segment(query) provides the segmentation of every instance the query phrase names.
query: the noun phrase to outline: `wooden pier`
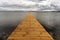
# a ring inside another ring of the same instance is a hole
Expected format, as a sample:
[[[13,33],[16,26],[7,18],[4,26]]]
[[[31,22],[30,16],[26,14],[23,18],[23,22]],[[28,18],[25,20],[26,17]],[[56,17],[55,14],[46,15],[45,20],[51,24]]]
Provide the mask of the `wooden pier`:
[[[18,24],[16,28],[7,39],[8,40],[53,40],[53,39],[49,34],[38,21],[34,18],[32,14],[28,14],[22,21],[20,24]]]

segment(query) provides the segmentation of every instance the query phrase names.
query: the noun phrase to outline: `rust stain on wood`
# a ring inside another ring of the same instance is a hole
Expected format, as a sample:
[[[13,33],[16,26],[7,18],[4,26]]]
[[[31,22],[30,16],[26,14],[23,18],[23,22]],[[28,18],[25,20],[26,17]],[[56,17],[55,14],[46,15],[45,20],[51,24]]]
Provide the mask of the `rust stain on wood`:
[[[28,14],[25,18],[16,28],[11,34],[8,38],[7,40],[53,40],[53,39],[49,34],[43,27],[32,15],[33,14]]]

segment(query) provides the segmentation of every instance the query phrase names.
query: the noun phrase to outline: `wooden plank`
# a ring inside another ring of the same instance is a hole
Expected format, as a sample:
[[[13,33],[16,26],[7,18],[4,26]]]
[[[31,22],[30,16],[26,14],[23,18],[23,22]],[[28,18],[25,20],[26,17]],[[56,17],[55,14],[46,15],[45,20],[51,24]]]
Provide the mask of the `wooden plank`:
[[[53,39],[49,34],[43,27],[32,15],[33,14],[28,14],[25,18],[16,28],[11,34],[8,38],[7,40],[53,40]]]

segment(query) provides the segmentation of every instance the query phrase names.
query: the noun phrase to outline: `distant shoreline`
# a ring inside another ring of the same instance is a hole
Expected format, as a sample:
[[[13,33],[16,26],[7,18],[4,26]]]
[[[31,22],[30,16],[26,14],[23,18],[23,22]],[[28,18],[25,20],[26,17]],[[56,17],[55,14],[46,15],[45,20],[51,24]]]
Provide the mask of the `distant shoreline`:
[[[60,12],[60,11],[0,11],[1,12]]]

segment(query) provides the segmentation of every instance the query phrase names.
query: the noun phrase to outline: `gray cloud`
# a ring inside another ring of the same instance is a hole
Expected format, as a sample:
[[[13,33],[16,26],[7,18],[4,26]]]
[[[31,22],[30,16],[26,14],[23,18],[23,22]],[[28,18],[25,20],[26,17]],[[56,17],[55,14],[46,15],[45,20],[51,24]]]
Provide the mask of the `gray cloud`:
[[[20,2],[16,1],[14,3],[10,1],[11,2],[7,1],[6,1],[3,2],[3,0],[0,4],[0,10],[11,10],[9,11],[14,10],[12,9],[13,7],[15,11],[16,10],[22,10],[22,9],[26,11],[28,10],[32,11],[60,11],[60,5],[59,0],[56,1],[56,0],[51,1],[53,0],[27,0],[23,1],[18,1]],[[34,9],[35,10],[33,10],[33,9]]]

